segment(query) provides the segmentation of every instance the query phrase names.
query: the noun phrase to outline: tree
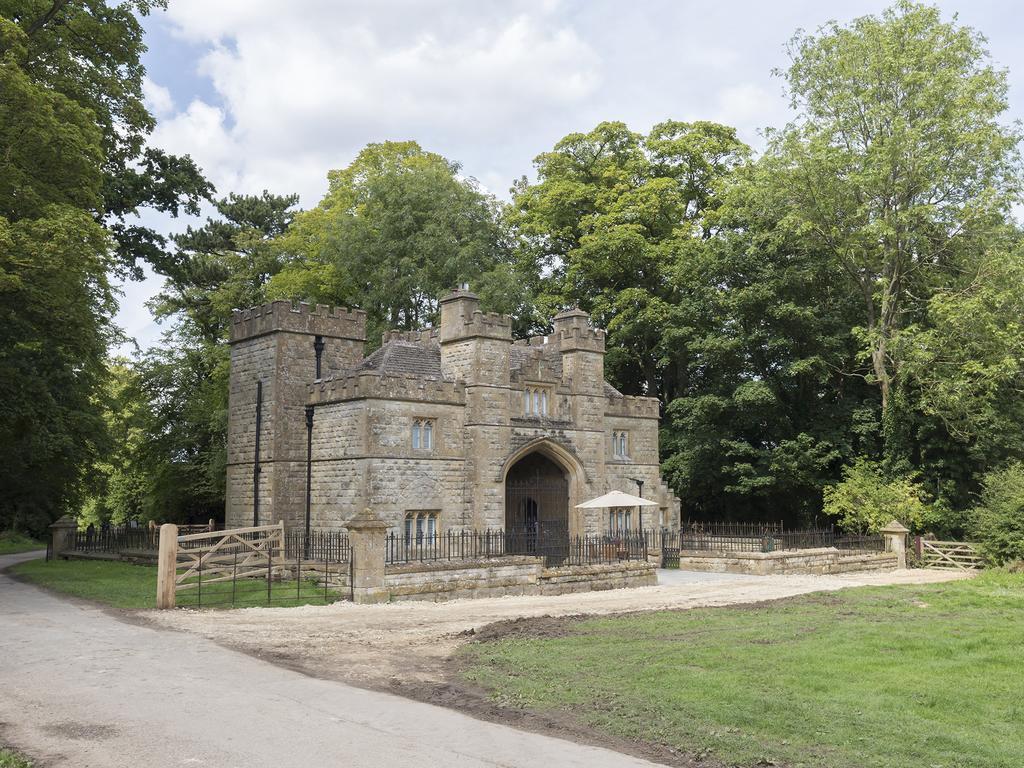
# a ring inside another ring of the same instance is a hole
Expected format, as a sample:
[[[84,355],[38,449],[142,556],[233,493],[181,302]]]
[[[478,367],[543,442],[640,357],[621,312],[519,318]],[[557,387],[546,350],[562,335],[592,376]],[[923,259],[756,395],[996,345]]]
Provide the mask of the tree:
[[[27,50],[26,34],[15,24],[0,17],[0,167],[0,467],[0,527],[25,527],[36,533],[86,491],[86,470],[105,450],[106,438],[100,402],[105,375],[104,356],[113,332],[111,320],[115,305],[107,278],[109,241],[96,216],[102,204],[102,141],[91,114],[66,96],[33,81],[21,66]]]
[[[117,259],[112,266],[141,278],[140,260],[158,263],[164,256],[165,240],[159,233],[134,221],[141,207],[175,215],[182,211],[197,215],[199,202],[214,190],[190,158],[170,155],[146,143],[156,123],[143,104],[141,55],[146,51],[140,18],[148,15],[153,8],[164,8],[166,0],[129,0],[111,5],[103,0],[0,0],[0,20],[21,32],[17,37],[7,32],[0,39],[0,55],[19,68],[31,82],[74,103],[90,115],[93,126],[99,130],[102,174],[101,203],[92,208],[98,221],[106,227],[112,238]],[[74,163],[82,161],[69,153],[45,152],[39,162]],[[33,118],[27,113],[19,115],[11,125],[20,126]]]
[[[119,374],[108,419],[126,441],[99,473],[105,480],[92,508],[97,518],[118,521],[135,517],[164,521],[196,522],[223,515],[226,467],[226,438],[229,358],[227,344],[233,310],[263,303],[267,282],[280,270],[280,258],[272,244],[291,224],[298,195],[278,196],[265,191],[260,195],[231,195],[213,203],[220,216],[175,236],[176,252],[160,264],[166,284],[151,306],[156,318],[172,323],[158,346],[146,351]]]
[[[368,312],[368,333],[372,344],[386,328],[412,329],[437,320],[437,298],[461,282],[468,282],[494,310],[525,314],[525,294],[513,270],[493,198],[481,192],[473,180],[460,177],[460,166],[409,141],[369,144],[347,168],[328,173],[329,191],[317,207],[298,215],[290,231],[277,243],[286,262],[282,271],[269,282],[268,293],[272,298],[289,298],[360,307]]]
[[[679,358],[665,324],[679,298],[673,278],[676,269],[711,233],[707,216],[718,204],[714,184],[746,157],[748,151],[731,128],[708,122],[687,123],[668,120],[655,126],[647,137],[630,131],[623,123],[602,123],[588,133],[572,133],[535,159],[538,183],[518,182],[506,216],[517,238],[517,260],[523,273],[531,275],[531,289],[545,318],[562,308],[577,305],[591,312],[596,322],[608,330],[608,371],[615,382],[628,393],[645,393],[670,400],[679,384]]]
[[[965,255],[983,250],[1001,227],[1015,198],[1018,179],[1017,131],[997,122],[1006,109],[1007,76],[990,64],[981,34],[941,20],[939,9],[901,1],[878,17],[864,16],[843,27],[832,21],[818,35],[796,35],[789,46],[791,64],[785,75],[797,121],[771,136],[764,165],[790,213],[781,224],[830,253],[855,288],[862,303],[860,334],[870,365],[869,380],[880,389],[883,418],[888,417],[902,365],[895,338],[924,310],[919,301],[960,269]]]

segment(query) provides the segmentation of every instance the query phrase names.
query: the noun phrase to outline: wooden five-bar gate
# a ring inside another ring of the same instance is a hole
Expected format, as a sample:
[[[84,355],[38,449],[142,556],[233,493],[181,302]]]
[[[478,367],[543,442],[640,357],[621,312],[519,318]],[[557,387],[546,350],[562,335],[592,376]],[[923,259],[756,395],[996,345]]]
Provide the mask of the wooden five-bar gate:
[[[974,544],[965,542],[929,540],[919,537],[915,541],[922,566],[926,568],[954,570],[976,570],[983,567],[983,560]]]

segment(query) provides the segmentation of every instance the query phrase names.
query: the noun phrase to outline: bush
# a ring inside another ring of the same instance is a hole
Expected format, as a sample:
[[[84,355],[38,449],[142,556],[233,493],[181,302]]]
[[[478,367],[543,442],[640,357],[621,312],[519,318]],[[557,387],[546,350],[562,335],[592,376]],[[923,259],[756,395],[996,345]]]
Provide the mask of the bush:
[[[926,502],[927,496],[922,487],[908,477],[887,478],[880,464],[861,457],[844,469],[842,482],[824,489],[824,513],[836,518],[839,525],[846,531],[860,533],[876,533],[895,518],[916,533],[933,523],[937,515],[932,506]]]
[[[1002,469],[987,473],[983,478],[980,502],[971,512],[971,536],[980,544],[983,556],[991,563],[1001,564],[1024,560],[1024,464],[1016,462]]]

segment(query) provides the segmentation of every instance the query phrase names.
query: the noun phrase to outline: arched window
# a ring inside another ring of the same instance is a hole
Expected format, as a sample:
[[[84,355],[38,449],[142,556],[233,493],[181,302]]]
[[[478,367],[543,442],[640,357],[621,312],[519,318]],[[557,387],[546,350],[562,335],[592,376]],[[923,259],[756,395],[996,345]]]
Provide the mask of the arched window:
[[[412,448],[415,450],[432,450],[434,442],[434,419],[414,419],[412,423],[412,432],[411,436]]]
[[[547,416],[549,413],[549,393],[547,388],[541,387],[526,387],[523,393],[523,416]]]

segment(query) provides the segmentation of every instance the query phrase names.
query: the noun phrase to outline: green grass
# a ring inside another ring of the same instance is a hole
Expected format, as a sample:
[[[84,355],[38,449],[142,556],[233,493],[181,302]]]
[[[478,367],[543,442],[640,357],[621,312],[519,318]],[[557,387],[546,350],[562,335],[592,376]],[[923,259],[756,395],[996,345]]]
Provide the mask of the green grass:
[[[0,768],[32,768],[32,764],[30,761],[16,753],[7,749],[0,748]]]
[[[112,561],[37,560],[15,565],[10,570],[21,578],[62,593],[125,609],[149,609],[155,607],[156,583],[156,567]],[[239,580],[235,590],[233,606],[231,583],[202,584],[202,607],[220,608],[268,606],[266,580]],[[271,583],[271,605],[277,607],[304,605],[320,605],[334,601],[339,596],[333,591],[329,592],[325,601],[323,588],[305,580],[300,586],[291,580]],[[199,594],[196,588],[179,592],[177,602],[180,607],[196,606]]]
[[[1024,576],[992,571],[974,580],[924,586],[853,589],[750,607],[732,607],[602,618],[562,624],[567,636],[499,639],[464,647],[465,676],[491,690],[495,699],[510,706],[569,712],[597,730],[672,747],[731,765],[753,765],[764,759],[787,765],[821,768],[974,768],[1018,768],[1024,764]]]
[[[29,551],[45,549],[47,544],[15,531],[2,531],[0,534],[0,555],[13,554]],[[1,763],[0,768],[4,768]]]

